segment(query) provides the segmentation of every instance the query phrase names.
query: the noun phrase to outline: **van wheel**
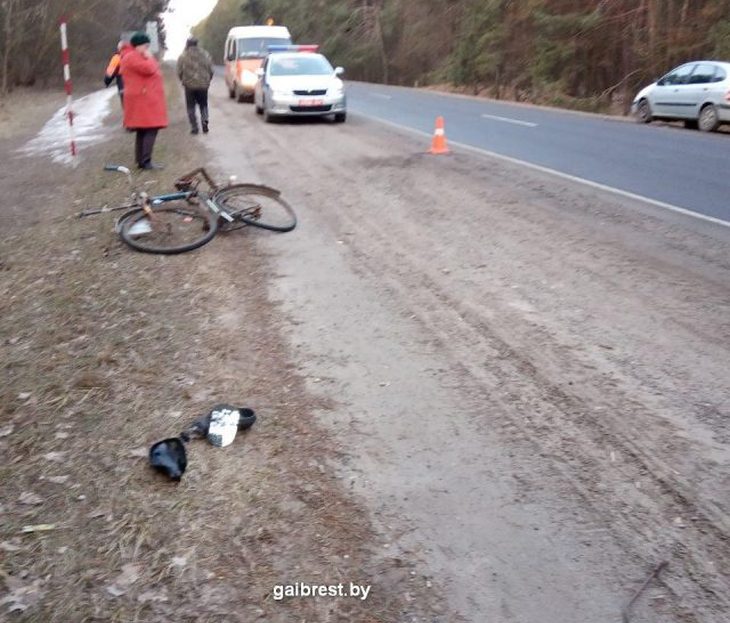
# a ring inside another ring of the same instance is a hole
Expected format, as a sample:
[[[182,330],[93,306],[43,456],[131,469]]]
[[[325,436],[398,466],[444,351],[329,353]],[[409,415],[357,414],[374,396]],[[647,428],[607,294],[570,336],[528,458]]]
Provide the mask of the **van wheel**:
[[[344,123],[346,120],[346,113],[336,113],[334,116],[334,122],[337,123]]]
[[[708,104],[702,108],[698,121],[698,126],[701,131],[708,132],[713,132],[717,130],[720,124],[719,117],[715,106],[711,104]]]

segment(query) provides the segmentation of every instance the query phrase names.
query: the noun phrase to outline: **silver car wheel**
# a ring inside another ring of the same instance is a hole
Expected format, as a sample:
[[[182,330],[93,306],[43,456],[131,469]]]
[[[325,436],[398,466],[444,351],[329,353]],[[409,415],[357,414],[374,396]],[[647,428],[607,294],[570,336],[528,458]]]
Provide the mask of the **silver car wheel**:
[[[719,125],[719,119],[716,108],[712,104],[708,104],[701,110],[698,122],[699,128],[701,131],[712,132],[716,130]]]
[[[263,105],[263,113],[264,121],[267,123],[271,123],[275,120],[274,119],[273,115],[269,112],[269,108],[267,100],[264,100]]]
[[[652,117],[651,110],[649,103],[646,99],[642,99],[638,104],[636,118],[639,123],[648,123],[652,121]]]

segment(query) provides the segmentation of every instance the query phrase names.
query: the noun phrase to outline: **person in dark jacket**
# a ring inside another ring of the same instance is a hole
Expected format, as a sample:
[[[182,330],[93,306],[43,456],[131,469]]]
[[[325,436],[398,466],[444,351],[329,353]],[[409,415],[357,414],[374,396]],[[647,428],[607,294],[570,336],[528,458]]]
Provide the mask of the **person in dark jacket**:
[[[208,89],[214,73],[212,60],[210,54],[205,50],[198,46],[198,41],[194,36],[187,39],[186,48],[179,58],[177,64],[177,74],[185,89],[186,106],[192,134],[199,134],[196,112],[196,105],[199,109],[203,133],[208,133],[209,129],[208,96]]]

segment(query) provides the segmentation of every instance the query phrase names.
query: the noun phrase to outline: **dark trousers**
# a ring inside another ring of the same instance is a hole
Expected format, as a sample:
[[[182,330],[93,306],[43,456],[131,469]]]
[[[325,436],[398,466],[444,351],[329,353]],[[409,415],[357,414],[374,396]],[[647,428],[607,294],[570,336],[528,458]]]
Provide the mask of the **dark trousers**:
[[[122,77],[119,73],[116,77],[116,83],[119,96],[122,104],[122,109],[123,107],[124,93],[124,82]]]
[[[158,130],[157,128],[145,128],[143,129],[137,129],[136,132],[135,158],[139,166],[144,166],[150,163],[152,158],[152,153]]]
[[[193,89],[185,88],[185,93],[187,112],[192,129],[197,129],[198,125],[196,115],[196,105],[199,106],[201,122],[205,128],[208,124],[208,89]]]

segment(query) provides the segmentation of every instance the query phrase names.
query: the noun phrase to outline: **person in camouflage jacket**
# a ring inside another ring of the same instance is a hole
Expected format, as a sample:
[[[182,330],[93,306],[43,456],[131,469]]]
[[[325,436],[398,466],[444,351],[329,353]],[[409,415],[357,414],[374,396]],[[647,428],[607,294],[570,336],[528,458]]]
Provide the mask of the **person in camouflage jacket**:
[[[208,133],[209,129],[208,96],[208,89],[213,76],[213,65],[210,53],[198,46],[197,38],[191,37],[187,40],[185,51],[180,55],[177,64],[177,74],[185,89],[186,104],[188,116],[191,126],[191,134],[199,134],[196,113],[196,105],[199,109],[203,133]]]

